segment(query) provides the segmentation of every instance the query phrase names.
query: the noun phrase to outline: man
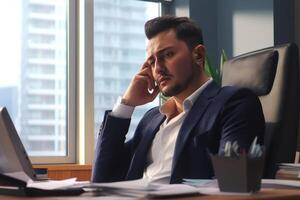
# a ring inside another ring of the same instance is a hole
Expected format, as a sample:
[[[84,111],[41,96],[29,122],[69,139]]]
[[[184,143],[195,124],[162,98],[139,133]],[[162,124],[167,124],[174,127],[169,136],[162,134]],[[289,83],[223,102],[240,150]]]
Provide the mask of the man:
[[[260,103],[257,97],[248,90],[234,87],[227,87],[221,88],[204,73],[205,48],[203,44],[201,30],[192,21],[185,17],[163,16],[151,20],[145,23],[145,32],[149,41],[147,49],[148,57],[138,73],[134,76],[120,103],[116,105],[112,111],[106,111],[97,143],[92,178],[92,182],[104,182],[139,179],[144,178],[152,181],[166,183],[179,183],[184,178],[212,178],[214,174],[211,162],[208,153],[214,154],[223,151],[226,141],[237,141],[241,148],[248,149],[256,135],[261,143],[263,139],[264,127],[265,122]],[[156,107],[148,111],[141,120],[132,139],[125,143],[125,136],[127,132],[134,107],[153,101],[159,92],[171,98],[160,108]]]

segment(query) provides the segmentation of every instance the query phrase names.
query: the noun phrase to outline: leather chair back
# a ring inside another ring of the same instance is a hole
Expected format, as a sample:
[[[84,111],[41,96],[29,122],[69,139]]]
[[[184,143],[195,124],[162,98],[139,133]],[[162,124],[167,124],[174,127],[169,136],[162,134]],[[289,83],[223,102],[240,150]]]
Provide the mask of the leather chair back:
[[[266,123],[266,127],[264,139],[266,154],[264,178],[274,178],[277,168],[277,164],[283,162],[294,162],[297,147],[299,116],[299,99],[300,93],[299,76],[298,49],[296,45],[290,43],[267,48],[244,54],[233,58],[225,62],[223,67],[222,86],[229,85],[234,85],[249,88],[258,95],[262,105]]]

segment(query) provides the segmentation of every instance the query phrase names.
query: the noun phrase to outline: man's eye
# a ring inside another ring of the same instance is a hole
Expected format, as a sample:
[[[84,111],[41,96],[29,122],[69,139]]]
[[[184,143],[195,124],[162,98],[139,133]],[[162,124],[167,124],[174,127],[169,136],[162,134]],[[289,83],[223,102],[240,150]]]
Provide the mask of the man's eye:
[[[165,53],[165,57],[172,57],[174,54],[174,52],[170,51],[169,51]]]

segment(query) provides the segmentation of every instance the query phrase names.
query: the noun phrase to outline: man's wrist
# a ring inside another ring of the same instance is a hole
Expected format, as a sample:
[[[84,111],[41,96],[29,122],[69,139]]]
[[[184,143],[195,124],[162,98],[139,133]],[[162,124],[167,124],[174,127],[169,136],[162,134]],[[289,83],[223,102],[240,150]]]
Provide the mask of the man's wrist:
[[[120,104],[121,104],[134,107],[135,106],[130,105],[128,102],[128,100],[122,97],[120,97]]]
[[[111,114],[116,117],[125,118],[131,118],[131,116],[133,112],[135,107],[133,106],[128,105],[124,104],[127,102],[122,101],[122,97],[118,97],[118,99],[113,109]]]

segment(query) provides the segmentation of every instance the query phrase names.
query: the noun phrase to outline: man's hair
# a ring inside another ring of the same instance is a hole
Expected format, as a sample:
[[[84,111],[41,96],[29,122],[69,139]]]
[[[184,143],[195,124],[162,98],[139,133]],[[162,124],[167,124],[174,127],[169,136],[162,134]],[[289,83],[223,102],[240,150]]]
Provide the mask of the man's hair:
[[[199,44],[203,44],[203,41],[202,32],[199,26],[198,26],[190,19],[186,17],[163,16],[162,16],[161,17],[157,17],[146,22],[145,25],[145,33],[147,37],[149,40],[154,37],[158,34],[165,31],[173,29],[176,33],[177,39],[184,41],[190,50],[191,50],[196,46]]]

